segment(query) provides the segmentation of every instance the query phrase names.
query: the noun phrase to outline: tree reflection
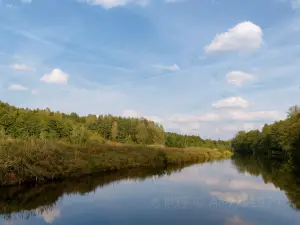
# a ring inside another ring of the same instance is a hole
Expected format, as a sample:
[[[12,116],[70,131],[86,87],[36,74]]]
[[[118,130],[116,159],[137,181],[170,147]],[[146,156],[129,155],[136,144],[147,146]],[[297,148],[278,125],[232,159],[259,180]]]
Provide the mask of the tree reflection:
[[[300,210],[300,170],[299,166],[290,160],[285,160],[281,158],[268,158],[264,156],[260,156],[254,155],[251,156],[239,155],[236,154],[233,158],[233,163],[237,169],[241,173],[248,173],[255,176],[261,176],[265,183],[272,183],[279,189],[284,191],[290,203],[290,206],[296,210]]]
[[[29,184],[25,185],[2,188],[0,190],[0,214],[2,214],[6,220],[23,219],[29,219],[29,218],[37,215],[42,216],[45,212],[54,210],[60,198],[64,195],[76,194],[81,195],[88,193],[93,192],[96,188],[130,179],[134,181],[141,181],[151,177],[155,179],[165,175],[170,175],[174,172],[178,172],[185,167],[191,164],[186,164],[179,167],[177,166],[171,166],[153,169],[154,168],[148,168],[129,170],[124,170],[116,172],[101,174],[96,175],[98,176],[84,176],[79,178],[69,179],[58,182],[53,182],[42,185]]]

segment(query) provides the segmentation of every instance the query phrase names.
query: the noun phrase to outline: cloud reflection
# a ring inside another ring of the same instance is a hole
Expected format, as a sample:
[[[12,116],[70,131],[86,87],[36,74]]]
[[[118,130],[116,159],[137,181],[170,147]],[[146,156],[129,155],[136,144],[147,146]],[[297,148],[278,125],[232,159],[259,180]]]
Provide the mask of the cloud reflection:
[[[210,195],[213,196],[214,196],[221,200],[229,203],[240,204],[245,202],[249,199],[249,195],[247,193],[241,192],[242,193],[236,192],[224,192],[226,193],[220,192],[210,192]]]
[[[227,219],[226,220],[224,225],[254,225],[254,224],[244,221],[243,219],[238,216],[235,216],[231,217]]]
[[[44,211],[41,211],[40,214],[42,218],[43,218],[45,222],[50,224],[53,223],[56,218],[60,217],[61,214],[59,209],[55,208],[51,209],[48,209]]]
[[[239,190],[243,189],[244,190],[248,190],[252,189],[259,190],[277,190],[277,189],[273,184],[269,183],[267,184],[260,182],[249,180],[242,180],[234,179],[236,180],[232,180],[229,184],[229,187],[232,189]]]

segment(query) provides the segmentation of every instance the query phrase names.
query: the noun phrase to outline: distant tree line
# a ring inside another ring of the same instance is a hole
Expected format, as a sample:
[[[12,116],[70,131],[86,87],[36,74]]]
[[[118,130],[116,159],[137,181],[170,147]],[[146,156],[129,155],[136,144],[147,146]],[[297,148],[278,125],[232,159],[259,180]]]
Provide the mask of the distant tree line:
[[[184,148],[193,147],[217,148],[220,149],[230,149],[230,143],[229,141],[215,140],[207,139],[203,139],[199,136],[191,135],[183,135],[175,133],[174,133],[169,132],[165,133],[165,145],[168,147]]]
[[[270,125],[265,124],[262,131],[257,130],[253,130],[248,132],[242,131],[238,132],[231,142],[233,150],[238,153],[247,154],[260,154],[272,156],[278,155],[284,156],[291,157],[298,160],[300,153],[300,106],[291,106],[287,114],[287,118],[284,120],[278,121]]]
[[[118,117],[110,115],[102,115],[98,116],[94,115],[80,116],[75,112],[68,114],[60,112],[52,112],[49,108],[43,109],[34,109],[34,110],[15,107],[0,101],[0,136],[8,136],[12,138],[21,139],[36,138],[40,139],[61,140],[76,144],[95,142],[96,143],[108,141],[112,141],[130,144],[159,145],[165,145],[168,147],[176,147],[180,148],[191,147],[225,148],[229,146],[229,142],[223,141],[204,140],[197,136],[180,135],[173,133],[166,133],[162,125],[148,120],[144,118],[130,118]]]

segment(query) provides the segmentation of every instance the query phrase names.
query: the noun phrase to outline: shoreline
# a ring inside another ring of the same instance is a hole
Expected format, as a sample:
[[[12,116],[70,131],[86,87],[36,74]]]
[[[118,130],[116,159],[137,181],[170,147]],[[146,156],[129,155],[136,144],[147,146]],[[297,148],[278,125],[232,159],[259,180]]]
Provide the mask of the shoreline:
[[[186,163],[192,163],[203,162],[215,159],[226,158],[231,157],[232,153],[228,150],[222,150],[203,148],[193,148],[183,149],[152,146],[117,144],[78,145],[73,145],[62,142],[36,139],[24,140],[17,140],[9,139],[0,142],[0,186],[8,186],[19,185],[25,183],[45,183],[66,178],[109,172],[118,171],[125,169],[147,168],[158,168],[175,165],[182,165]]]

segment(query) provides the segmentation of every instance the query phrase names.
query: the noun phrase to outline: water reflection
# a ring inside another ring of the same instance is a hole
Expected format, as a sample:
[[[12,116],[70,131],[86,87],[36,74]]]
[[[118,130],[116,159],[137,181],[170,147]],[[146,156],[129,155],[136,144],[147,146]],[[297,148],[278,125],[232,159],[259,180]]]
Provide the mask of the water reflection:
[[[249,158],[235,158],[231,161],[229,160],[179,167],[154,169],[141,169],[100,175],[67,180],[38,186],[23,186],[0,189],[0,223],[29,225],[50,224],[77,225],[86,224],[120,224],[124,225],[143,224],[172,224],[179,225],[183,224],[230,225],[280,225],[284,224],[295,225],[300,224],[300,214],[297,210],[298,194],[295,183],[288,184],[293,181],[297,181],[297,174],[295,168],[291,169],[286,166],[282,165],[274,169],[264,162]]]
[[[277,159],[275,158],[271,160],[262,156],[237,156],[233,158],[233,163],[236,167],[240,173],[246,173],[250,174],[254,176],[261,176],[265,184],[253,186],[253,188],[262,189],[269,187],[268,191],[274,189],[273,186],[285,192],[291,206],[295,209],[300,210],[300,165],[281,159]],[[237,185],[242,187],[243,185]]]
[[[4,215],[5,220],[8,221],[19,219],[23,219],[27,220],[34,216],[41,216],[45,222],[50,223],[54,221],[54,219],[60,216],[60,210],[56,206],[58,203],[60,198],[65,195],[83,195],[94,192],[98,188],[100,188],[110,184],[114,186],[122,182],[130,182],[132,183],[145,180],[150,177],[153,180],[165,175],[169,175],[173,172],[180,172],[184,166],[172,166],[165,168],[159,168],[155,169],[151,168],[147,168],[128,170],[124,170],[116,172],[101,174],[94,176],[84,176],[80,178],[69,179],[59,182],[53,182],[42,185],[37,185],[31,184],[19,186],[0,188],[0,214]]]

